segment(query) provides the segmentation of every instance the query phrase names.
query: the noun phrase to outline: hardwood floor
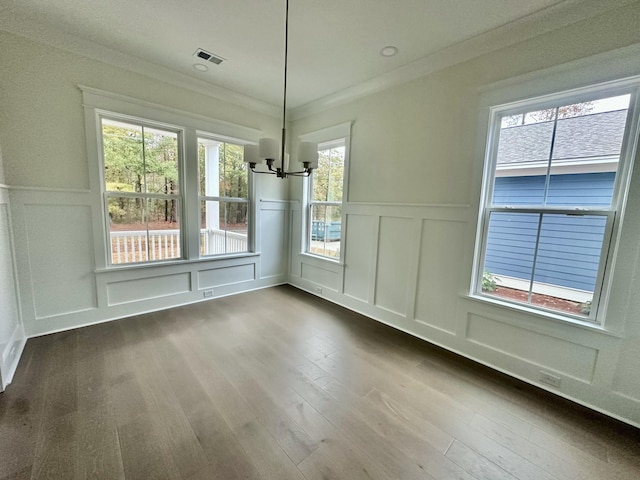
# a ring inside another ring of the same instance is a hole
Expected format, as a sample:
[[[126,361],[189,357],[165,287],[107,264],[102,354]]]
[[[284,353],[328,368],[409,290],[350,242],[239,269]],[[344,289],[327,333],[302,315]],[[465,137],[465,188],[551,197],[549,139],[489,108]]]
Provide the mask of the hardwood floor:
[[[378,323],[288,287],[277,287],[29,340],[13,382],[0,397],[0,479],[237,479],[287,480],[366,479],[508,480],[640,479],[640,431],[454,355]]]

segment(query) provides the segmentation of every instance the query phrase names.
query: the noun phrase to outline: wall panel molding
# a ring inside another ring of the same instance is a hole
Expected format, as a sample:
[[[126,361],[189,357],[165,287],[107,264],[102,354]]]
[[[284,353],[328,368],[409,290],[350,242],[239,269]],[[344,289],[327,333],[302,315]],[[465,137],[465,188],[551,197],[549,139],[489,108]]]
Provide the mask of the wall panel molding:
[[[596,329],[580,328],[568,323],[527,314],[469,299],[468,291],[471,256],[468,251],[468,234],[477,212],[467,205],[401,204],[350,202],[345,204],[346,220],[345,225],[346,245],[344,259],[344,288],[342,292],[323,287],[324,279],[290,275],[288,282],[301,289],[519,379],[613,416],[633,425],[640,425],[640,411],[632,408],[637,400],[631,391],[612,391],[611,369],[618,361],[617,350],[622,339]],[[541,370],[561,377],[561,388],[556,388],[539,382]],[[298,256],[302,272],[313,263],[303,255]]]

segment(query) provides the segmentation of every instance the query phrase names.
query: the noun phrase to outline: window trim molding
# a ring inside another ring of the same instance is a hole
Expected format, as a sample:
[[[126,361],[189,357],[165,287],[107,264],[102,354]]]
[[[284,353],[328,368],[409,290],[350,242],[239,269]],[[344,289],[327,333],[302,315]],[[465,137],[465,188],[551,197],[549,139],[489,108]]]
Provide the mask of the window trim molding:
[[[341,205],[341,226],[346,227],[346,211],[345,207],[349,200],[349,180],[350,162],[351,134],[353,122],[349,121],[341,124],[339,124],[303,134],[298,137],[299,142],[313,142],[319,145],[344,139],[345,153],[343,177],[343,193]],[[337,259],[314,254],[309,251],[311,231],[311,223],[309,222],[310,206],[310,179],[307,177],[303,183],[302,196],[303,200],[302,211],[302,241],[300,247],[300,255],[308,256],[314,258],[334,264],[344,265],[344,255],[346,244],[346,228],[341,229],[340,247],[340,257]],[[321,203],[334,204],[337,202],[318,202]]]
[[[256,205],[255,184],[249,174],[249,213],[248,252],[201,257],[199,253],[199,237],[188,233],[199,226],[199,202],[189,200],[189,196],[198,197],[197,146],[198,135],[236,141],[243,145],[255,143],[265,134],[259,129],[223,121],[127,96],[105,91],[82,85],[77,85],[82,95],[91,200],[94,252],[94,268],[96,272],[116,271],[121,269],[150,268],[162,265],[170,265],[256,255]],[[108,233],[104,202],[105,192],[102,152],[101,117],[132,121],[177,132],[180,139],[178,147],[181,153],[180,172],[180,189],[182,201],[181,233],[182,237],[182,257],[177,259],[123,264],[110,264],[106,238]]]
[[[475,169],[474,178],[481,177],[473,184],[481,186],[474,204],[477,213],[473,249],[471,277],[468,296],[473,299],[487,302],[494,305],[508,306],[525,313],[564,321],[570,324],[582,324],[604,330],[617,329],[619,321],[610,326],[606,316],[611,293],[615,266],[618,255],[622,229],[633,168],[633,163],[637,153],[640,124],[640,75],[622,76],[617,80],[609,78],[603,82],[595,81],[585,87],[583,79],[595,76],[591,70],[599,67],[592,65],[593,59],[581,62],[581,67],[566,74],[567,65],[549,69],[553,71],[565,71],[565,75],[560,75],[557,88],[549,87],[556,83],[550,72],[536,72],[535,78],[529,78],[518,85],[513,78],[504,92],[500,89],[504,82],[494,85],[492,90],[485,89],[480,99],[479,131],[477,150],[483,159],[481,170]],[[594,304],[598,300],[596,312],[592,317],[585,319],[515,302],[500,302],[479,292],[484,261],[488,222],[489,200],[492,196],[497,155],[499,116],[526,107],[532,110],[546,107],[561,100],[567,104],[597,97],[609,97],[621,93],[630,94],[629,111],[619,160],[620,164],[614,186],[614,196],[607,212],[615,218],[607,224],[601,256],[602,260],[597,277],[600,286],[594,292]],[[613,63],[625,68],[624,60],[615,55],[605,64]],[[573,84],[567,80],[567,76],[575,77]],[[532,94],[527,89],[537,93]]]

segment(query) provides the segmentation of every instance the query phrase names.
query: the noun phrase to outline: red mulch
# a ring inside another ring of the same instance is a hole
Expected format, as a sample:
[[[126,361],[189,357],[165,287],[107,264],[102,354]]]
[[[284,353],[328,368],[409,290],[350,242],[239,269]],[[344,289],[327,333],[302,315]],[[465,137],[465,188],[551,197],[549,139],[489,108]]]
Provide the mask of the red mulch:
[[[571,313],[583,316],[585,315],[581,310],[580,303],[562,299],[552,296],[534,293],[532,296],[532,304],[535,305],[544,307],[552,310]],[[528,292],[511,288],[498,286],[494,292],[484,292],[502,298],[520,301],[526,303],[528,298]]]

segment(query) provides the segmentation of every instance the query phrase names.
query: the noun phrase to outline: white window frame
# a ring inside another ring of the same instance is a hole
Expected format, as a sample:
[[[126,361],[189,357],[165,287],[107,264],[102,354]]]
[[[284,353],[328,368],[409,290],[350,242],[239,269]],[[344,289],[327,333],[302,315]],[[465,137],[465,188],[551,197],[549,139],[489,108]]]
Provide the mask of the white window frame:
[[[200,261],[215,261],[231,258],[255,256],[255,186],[249,174],[248,252],[200,257],[200,217],[198,163],[198,135],[211,136],[214,131],[213,137],[244,145],[257,143],[264,134],[261,130],[218,120],[150,102],[85,86],[79,85],[83,99],[89,178],[93,224],[95,267],[97,273],[127,269],[150,268]],[[180,173],[181,219],[180,223],[182,239],[182,258],[178,259],[147,261],[140,263],[111,264],[110,259],[108,217],[105,199],[104,164],[103,160],[101,122],[101,116],[121,121],[142,122],[147,126],[181,132],[182,140],[179,144],[181,163],[179,163]]]
[[[570,89],[553,94],[530,98],[491,107],[489,113],[489,125],[486,142],[482,188],[475,245],[474,262],[470,292],[471,297],[507,304],[521,310],[532,313],[537,313],[563,320],[600,325],[604,324],[618,242],[637,144],[640,107],[640,76],[574,89]],[[515,301],[497,299],[482,292],[482,280],[488,232],[489,218],[491,212],[576,214],[576,210],[564,207],[492,206],[493,192],[501,118],[526,111],[538,110],[603,98],[616,96],[630,94],[629,109],[615,182],[612,201],[609,208],[580,208],[580,214],[603,216],[607,219],[601,254],[601,259],[592,301],[591,312],[586,318]]]
[[[250,171],[247,167],[247,198],[219,196],[201,195],[198,189],[198,205],[200,210],[203,201],[212,201],[232,203],[243,203],[247,204],[247,250],[243,252],[224,253],[204,254],[200,254],[201,258],[214,258],[253,252],[254,248],[253,235],[254,226],[253,201],[253,176]],[[210,140],[222,143],[229,143],[243,146],[255,144],[256,143],[242,139],[224,136],[209,132],[197,131],[197,139],[203,139]],[[201,175],[199,171],[198,177]]]
[[[344,252],[346,232],[346,220],[345,205],[348,201],[349,169],[351,131],[352,122],[348,122],[305,134],[299,137],[299,142],[312,142],[318,144],[318,151],[327,149],[339,142],[344,144],[345,152],[343,177],[342,202],[314,202],[312,197],[313,193],[313,175],[304,181],[303,198],[304,202],[303,227],[302,238],[303,236],[302,254],[335,263],[342,264],[344,260]],[[339,257],[330,257],[311,252],[312,215],[311,211],[313,204],[320,205],[341,207],[341,235],[339,243]]]
[[[97,121],[100,126],[98,142],[102,185],[101,193],[103,198],[103,214],[105,223],[107,260],[108,266],[144,265],[157,262],[167,262],[185,259],[185,233],[182,221],[184,217],[184,157],[184,129],[177,126],[111,112],[97,111]],[[178,195],[173,195],[142,192],[120,192],[107,190],[104,174],[105,167],[102,123],[102,119],[111,120],[145,128],[158,129],[177,134],[178,168]],[[179,241],[181,253],[179,257],[163,260],[149,260],[141,262],[130,262],[118,264],[113,263],[110,232],[109,199],[118,197],[131,198],[142,198],[146,200],[154,199],[163,200],[177,200],[179,205],[177,216],[180,220]]]

